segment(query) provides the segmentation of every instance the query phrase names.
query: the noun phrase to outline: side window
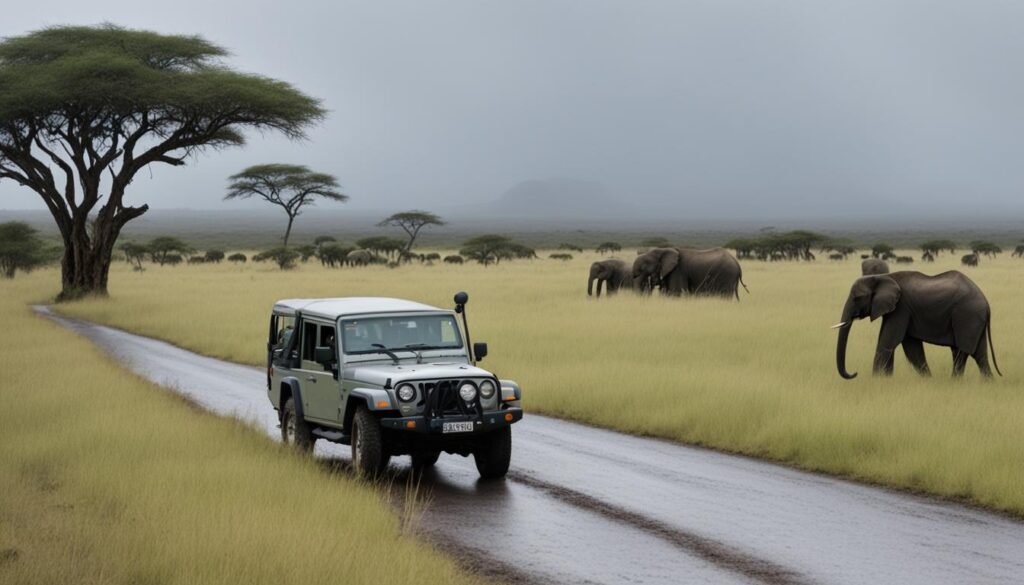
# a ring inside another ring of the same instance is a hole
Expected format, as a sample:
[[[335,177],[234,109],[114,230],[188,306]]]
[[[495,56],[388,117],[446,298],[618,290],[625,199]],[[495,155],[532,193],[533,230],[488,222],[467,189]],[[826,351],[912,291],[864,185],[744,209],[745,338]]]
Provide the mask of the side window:
[[[284,316],[275,316],[275,322],[273,330],[273,338],[270,340],[275,349],[281,349],[286,347],[290,344],[292,336],[294,332],[296,318],[292,317]]]
[[[320,325],[320,329],[318,347],[329,347],[335,350],[336,346],[335,331],[333,326]]]
[[[301,360],[308,362],[313,362],[315,356],[314,352],[319,336],[319,324],[308,322],[303,323],[303,338],[301,353]]]

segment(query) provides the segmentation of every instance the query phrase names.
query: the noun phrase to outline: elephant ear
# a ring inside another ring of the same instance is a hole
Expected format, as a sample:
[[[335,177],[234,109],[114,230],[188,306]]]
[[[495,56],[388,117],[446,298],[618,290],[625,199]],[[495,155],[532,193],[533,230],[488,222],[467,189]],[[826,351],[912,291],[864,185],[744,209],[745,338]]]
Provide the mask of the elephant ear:
[[[872,321],[893,311],[901,295],[901,289],[893,278],[886,276],[880,276],[875,278],[871,303],[871,313],[870,317]]]
[[[679,252],[675,250],[667,250],[661,255],[660,266],[660,278],[663,279],[667,277],[678,266],[680,258]]]

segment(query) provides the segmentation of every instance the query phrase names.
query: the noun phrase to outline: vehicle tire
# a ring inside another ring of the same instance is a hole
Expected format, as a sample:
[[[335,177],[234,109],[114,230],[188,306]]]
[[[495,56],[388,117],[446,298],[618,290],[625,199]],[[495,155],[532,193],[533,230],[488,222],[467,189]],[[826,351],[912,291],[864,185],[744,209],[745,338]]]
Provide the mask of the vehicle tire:
[[[316,438],[312,433],[312,428],[305,420],[298,417],[296,411],[295,403],[293,398],[289,398],[286,403],[282,412],[281,429],[283,442],[294,447],[299,450],[306,453],[311,453],[314,447]]]
[[[434,450],[423,450],[421,451],[415,451],[411,454],[412,466],[414,470],[422,470],[434,466],[438,460],[440,455],[440,451]]]
[[[353,466],[358,474],[370,477],[375,477],[386,469],[390,456],[384,443],[382,430],[379,421],[365,407],[360,406],[354,415],[351,441],[352,457]]]
[[[504,477],[508,471],[511,457],[511,427],[504,428],[491,432],[484,442],[474,453],[475,464],[482,479],[498,479]]]

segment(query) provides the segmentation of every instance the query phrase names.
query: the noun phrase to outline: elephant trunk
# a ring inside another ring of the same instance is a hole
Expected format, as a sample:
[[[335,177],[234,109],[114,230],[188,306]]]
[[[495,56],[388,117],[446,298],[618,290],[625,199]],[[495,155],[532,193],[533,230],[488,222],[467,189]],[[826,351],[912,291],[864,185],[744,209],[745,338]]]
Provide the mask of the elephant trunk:
[[[839,328],[839,335],[837,343],[836,358],[837,369],[841,377],[848,380],[855,378],[857,373],[849,373],[846,368],[846,352],[849,334],[852,327],[852,323],[853,319],[851,314],[850,301],[848,301],[843,313]]]
[[[587,292],[588,297],[593,295],[593,283],[596,277],[596,276],[592,271],[588,279]],[[599,289],[598,294],[600,294],[600,282],[599,285]]]

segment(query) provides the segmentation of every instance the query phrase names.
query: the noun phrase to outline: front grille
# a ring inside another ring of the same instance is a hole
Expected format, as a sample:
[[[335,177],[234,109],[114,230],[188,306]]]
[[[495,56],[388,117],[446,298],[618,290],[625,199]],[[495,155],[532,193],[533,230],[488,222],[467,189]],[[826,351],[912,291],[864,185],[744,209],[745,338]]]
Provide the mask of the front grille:
[[[458,390],[463,380],[440,380],[439,381],[423,382],[419,384],[421,403],[424,407],[424,415],[427,420],[449,416],[469,415],[474,416],[482,416],[483,409],[480,403],[479,392],[473,402],[469,404],[465,403],[458,394]]]

